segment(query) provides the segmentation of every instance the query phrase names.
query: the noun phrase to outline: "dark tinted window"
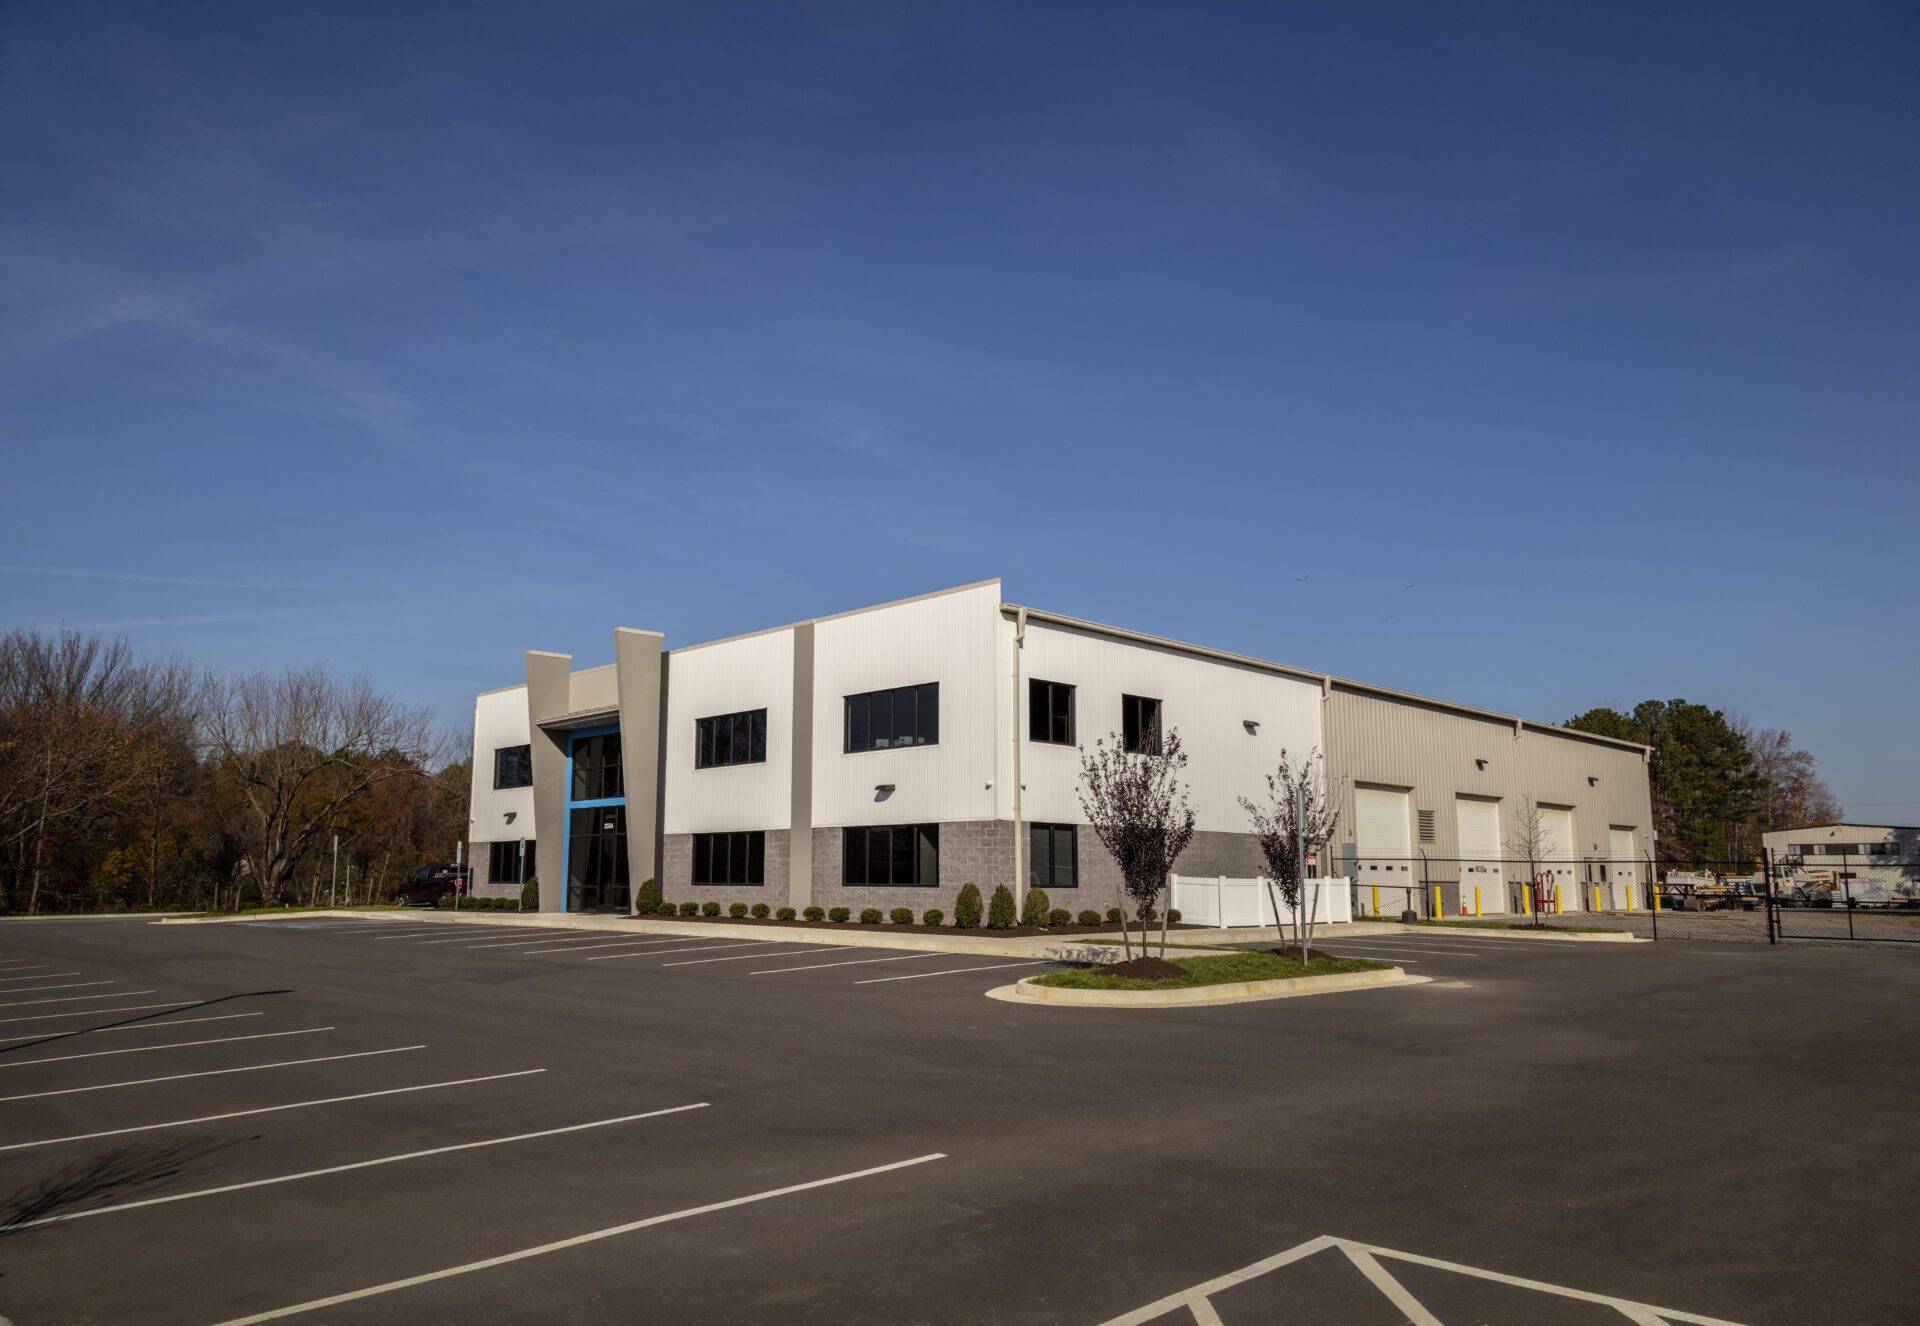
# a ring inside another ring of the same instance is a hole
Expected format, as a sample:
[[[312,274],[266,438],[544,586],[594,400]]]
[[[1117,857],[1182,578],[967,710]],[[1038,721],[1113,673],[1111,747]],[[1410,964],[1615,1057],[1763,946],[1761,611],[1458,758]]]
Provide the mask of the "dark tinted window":
[[[1125,750],[1131,753],[1159,754],[1161,750],[1161,700],[1151,698],[1123,695],[1123,738]]]
[[[488,880],[493,883],[522,884],[535,873],[535,842],[531,840],[519,841],[494,841],[489,846]]]
[[[621,735],[615,732],[575,739],[572,745],[572,769],[571,800],[582,801],[617,798],[625,795],[621,759]]]
[[[693,885],[762,885],[765,881],[765,831],[737,831],[693,834]]]
[[[1029,738],[1036,742],[1071,744],[1075,742],[1074,717],[1074,686],[1032,678],[1029,685]]]
[[[624,806],[576,808],[569,815],[567,861],[567,911],[625,910],[629,904],[629,873]]]
[[[939,737],[939,703],[938,682],[846,696],[845,749],[849,752],[937,744]]]
[[[1030,827],[1030,885],[1048,890],[1069,889],[1077,887],[1077,827],[1072,825],[1034,823]]]
[[[937,886],[939,881],[938,850],[938,825],[847,827],[843,834],[843,884],[854,886]]]
[[[696,719],[696,768],[704,768],[765,762],[767,709],[762,709]]]
[[[494,788],[499,789],[516,788],[530,786],[532,782],[531,751],[530,744],[495,749]]]

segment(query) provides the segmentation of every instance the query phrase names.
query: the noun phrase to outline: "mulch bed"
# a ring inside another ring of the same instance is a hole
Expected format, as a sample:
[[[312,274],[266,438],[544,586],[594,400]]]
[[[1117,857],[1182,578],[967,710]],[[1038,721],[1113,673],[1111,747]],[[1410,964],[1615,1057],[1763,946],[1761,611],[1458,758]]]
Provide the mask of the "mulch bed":
[[[1155,981],[1187,978],[1191,973],[1176,964],[1156,957],[1146,956],[1099,968],[1101,974],[1128,979]]]
[[[1003,930],[990,930],[983,927],[967,930],[948,924],[929,926],[917,923],[902,925],[887,923],[868,925],[853,921],[837,923],[827,920],[812,922],[802,920],[784,921],[771,919],[693,916],[689,917],[649,915],[627,918],[635,920],[711,924],[719,923],[748,927],[794,928],[802,927],[912,934],[956,934],[999,937],[1071,936],[1118,933],[1118,925],[1106,923],[1094,926],[1071,925],[1042,928],[1018,926]],[[1172,923],[1168,928],[1170,932],[1206,928],[1185,923]]]

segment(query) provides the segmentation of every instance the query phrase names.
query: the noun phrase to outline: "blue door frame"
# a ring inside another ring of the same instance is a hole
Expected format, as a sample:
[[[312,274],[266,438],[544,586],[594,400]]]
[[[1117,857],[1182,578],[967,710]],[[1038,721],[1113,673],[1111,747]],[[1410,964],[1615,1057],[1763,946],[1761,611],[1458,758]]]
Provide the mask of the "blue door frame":
[[[577,801],[573,798],[574,777],[574,746],[579,740],[618,733],[620,729],[618,723],[571,731],[568,735],[566,778],[566,797],[563,832],[563,864],[561,880],[561,912],[569,912],[571,889],[570,860],[572,814],[573,810],[625,805],[625,796]]]

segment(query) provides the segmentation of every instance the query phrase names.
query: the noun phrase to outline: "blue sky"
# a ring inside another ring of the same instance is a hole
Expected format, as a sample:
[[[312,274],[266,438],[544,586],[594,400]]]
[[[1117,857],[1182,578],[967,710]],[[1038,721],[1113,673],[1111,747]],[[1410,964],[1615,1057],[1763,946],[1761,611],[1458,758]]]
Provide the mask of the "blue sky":
[[[1920,823],[1916,418],[1920,420],[1919,13],[1910,5],[1138,5],[106,4],[17,0],[0,11],[0,451],[0,625],[87,625],[230,668],[326,661],[468,722],[472,691],[517,680],[525,646],[607,661],[615,624],[691,642],[997,575],[1013,600],[1554,721],[1595,705],[1684,695],[1792,729],[1856,815]]]

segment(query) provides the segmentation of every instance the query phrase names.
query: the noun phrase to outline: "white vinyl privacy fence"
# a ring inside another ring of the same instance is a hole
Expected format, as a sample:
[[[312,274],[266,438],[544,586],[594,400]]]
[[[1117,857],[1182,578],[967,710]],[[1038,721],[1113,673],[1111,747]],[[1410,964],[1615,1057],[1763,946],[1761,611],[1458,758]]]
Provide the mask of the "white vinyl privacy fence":
[[[1238,879],[1223,877],[1187,877],[1175,875],[1173,881],[1173,906],[1180,911],[1182,922],[1221,928],[1271,926],[1278,924],[1272,899],[1278,894],[1277,888],[1270,891],[1264,878]],[[1303,880],[1303,900],[1315,924],[1346,922],[1352,920],[1350,879],[1343,877]],[[1286,925],[1298,925],[1300,908],[1284,908]]]

